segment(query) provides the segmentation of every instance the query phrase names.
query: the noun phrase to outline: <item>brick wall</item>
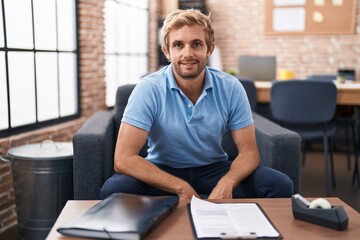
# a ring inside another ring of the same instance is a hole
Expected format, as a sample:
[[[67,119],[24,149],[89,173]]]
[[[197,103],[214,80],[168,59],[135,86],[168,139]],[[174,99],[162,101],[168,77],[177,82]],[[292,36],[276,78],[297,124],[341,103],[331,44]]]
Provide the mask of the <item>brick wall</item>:
[[[149,8],[149,16],[150,14],[149,21],[149,51],[149,72],[152,72],[157,70],[158,66],[158,49],[157,51],[158,45],[158,19],[160,15],[161,11],[160,0],[149,0],[150,5]]]
[[[105,85],[104,78],[105,74],[104,69],[104,21],[103,14],[104,0],[78,0],[79,24],[79,39],[80,67],[79,71],[80,85],[80,107],[82,116],[88,116],[97,110],[106,108],[105,95]]]
[[[278,68],[288,69],[295,72],[295,77],[302,78],[312,74],[320,74],[324,73],[335,74],[339,67],[356,68],[358,80],[360,76],[360,1],[357,1],[356,34],[350,35],[315,35],[293,36],[268,36],[264,35],[264,5],[266,0],[244,0],[240,1],[224,0],[206,0],[207,6],[211,12],[212,19],[215,26],[216,36],[216,42],[221,52],[224,70],[237,69],[237,57],[240,55],[273,55],[277,56]]]
[[[8,164],[0,163],[0,233],[4,230],[16,224],[15,198],[14,195],[13,185],[10,166]]]
[[[78,0],[79,24],[79,55],[80,63],[79,68],[80,90],[80,101],[81,117],[75,120],[45,128],[0,139],[0,154],[5,154],[9,149],[17,146],[40,142],[44,140],[49,139],[60,142],[65,141],[71,141],[74,134],[82,125],[88,116],[101,109],[106,109],[104,71],[104,41],[103,37],[104,31],[104,27],[103,10],[104,0]],[[15,200],[10,164],[0,161],[0,233],[13,226],[17,223],[16,217]],[[159,15],[159,5],[157,0],[155,1],[150,1],[150,26],[149,55],[149,70],[154,71],[157,67],[157,19]]]

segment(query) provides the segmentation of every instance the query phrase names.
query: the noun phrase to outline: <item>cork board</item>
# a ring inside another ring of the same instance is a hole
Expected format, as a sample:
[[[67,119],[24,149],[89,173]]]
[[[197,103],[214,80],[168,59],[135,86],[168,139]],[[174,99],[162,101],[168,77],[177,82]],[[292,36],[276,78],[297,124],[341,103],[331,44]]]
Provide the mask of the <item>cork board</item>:
[[[265,35],[300,35],[323,34],[355,34],[355,28],[356,6],[357,0],[265,0]]]

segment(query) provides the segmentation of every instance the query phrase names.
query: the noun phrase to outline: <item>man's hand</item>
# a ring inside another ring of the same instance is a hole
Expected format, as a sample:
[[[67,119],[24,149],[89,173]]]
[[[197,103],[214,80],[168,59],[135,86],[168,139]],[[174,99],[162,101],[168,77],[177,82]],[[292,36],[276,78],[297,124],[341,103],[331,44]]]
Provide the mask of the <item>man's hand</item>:
[[[191,200],[192,196],[195,196],[199,198],[199,196],[195,190],[193,189],[191,185],[186,182],[184,182],[180,185],[178,189],[178,195],[181,201],[189,202],[187,201]]]
[[[212,191],[208,198],[209,199],[232,199],[232,193],[233,189],[232,184],[228,182],[225,178],[222,178],[215,187]]]
[[[232,131],[232,137],[237,148],[239,153],[233,161],[229,170],[219,181],[215,187],[210,194],[209,199],[219,199],[232,198],[233,189],[237,187],[239,183],[253,172],[257,167],[259,165],[260,159],[257,147],[255,133],[255,128],[253,123],[247,127]]]

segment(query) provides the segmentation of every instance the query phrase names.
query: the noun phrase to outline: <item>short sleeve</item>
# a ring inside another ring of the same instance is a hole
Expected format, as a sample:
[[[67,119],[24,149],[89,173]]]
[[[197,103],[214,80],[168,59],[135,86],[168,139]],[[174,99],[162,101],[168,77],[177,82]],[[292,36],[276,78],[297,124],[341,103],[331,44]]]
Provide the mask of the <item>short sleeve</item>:
[[[235,82],[230,96],[231,96],[230,103],[230,114],[228,122],[229,128],[231,130],[235,130],[243,128],[247,126],[248,126],[254,122],[251,109],[250,104],[247,97],[245,89],[243,87],[240,82]]]
[[[122,122],[124,122],[149,132],[150,131],[154,121],[157,109],[156,104],[156,87],[149,80],[143,79],[136,86],[130,96],[126,107],[123,115]]]

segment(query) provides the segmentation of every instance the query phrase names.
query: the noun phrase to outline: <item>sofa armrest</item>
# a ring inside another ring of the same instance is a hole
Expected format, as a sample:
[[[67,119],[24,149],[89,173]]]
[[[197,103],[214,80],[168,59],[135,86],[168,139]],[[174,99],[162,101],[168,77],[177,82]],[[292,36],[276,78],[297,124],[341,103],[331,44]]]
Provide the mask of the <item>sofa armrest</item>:
[[[292,179],[294,186],[294,191],[295,193],[299,192],[300,161],[301,153],[301,137],[296,133],[280,126],[277,124],[255,113],[253,113],[256,131],[256,137],[261,161],[261,165],[270,167],[278,170],[288,175]]]
[[[105,180],[111,176],[113,172],[113,157],[115,145],[115,131],[113,115],[110,111],[99,111],[90,117],[74,136],[73,139],[74,155],[73,162],[74,184],[74,199],[78,200],[87,199],[100,199],[100,190]]]

